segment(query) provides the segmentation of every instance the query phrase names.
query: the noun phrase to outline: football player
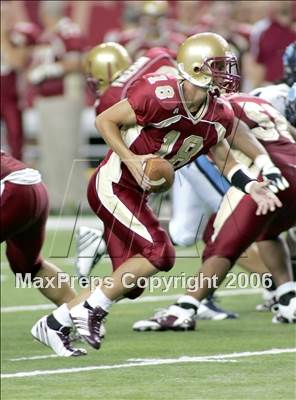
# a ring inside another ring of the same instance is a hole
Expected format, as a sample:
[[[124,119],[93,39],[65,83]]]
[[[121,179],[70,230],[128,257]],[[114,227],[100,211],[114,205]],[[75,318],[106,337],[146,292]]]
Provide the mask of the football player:
[[[96,95],[97,99],[95,106],[96,115],[98,115],[112,105],[126,97],[127,90],[135,80],[145,74],[153,72],[162,73],[176,73],[175,65],[169,54],[168,50],[161,48],[157,48],[149,50],[133,64],[129,66],[131,62],[127,52],[121,45],[112,42],[99,45],[92,49],[87,55],[85,62],[85,71],[88,83],[92,90]],[[79,228],[77,235],[77,254],[76,267],[78,276],[88,276],[91,270],[105,252],[107,247],[103,238],[104,225],[100,223],[100,228],[96,229],[83,226]],[[198,318],[217,319],[234,318],[236,314],[220,309],[214,303],[212,298],[208,298],[199,309],[198,314]],[[207,200],[213,207],[215,213],[222,198],[221,193],[217,194],[208,181],[209,178],[203,169],[199,176],[203,184],[203,192],[207,192]],[[180,244],[180,226],[174,219],[170,224],[170,235],[173,241],[178,244],[186,245],[182,239]],[[183,174],[187,173],[192,169],[190,165],[184,168],[179,170],[180,174],[176,177],[174,187],[176,191],[179,180],[182,185],[182,193],[186,188],[186,184],[182,178]],[[205,156],[201,156],[195,161],[197,166],[201,164],[207,169],[211,168],[210,174],[217,170],[216,174],[220,175],[217,169],[214,165],[209,165]],[[195,208],[198,215],[196,220],[200,220],[199,216],[203,209],[195,204]],[[252,258],[253,265],[257,265],[257,270],[260,265],[260,260]],[[186,236],[190,235],[190,229],[186,231]],[[195,239],[196,230],[190,243]],[[229,183],[224,180],[227,188],[229,187]],[[209,186],[211,191],[210,196],[207,190]],[[176,225],[177,229],[173,230]],[[190,195],[186,198],[190,199]]]
[[[33,329],[32,333],[35,338],[46,343],[50,340],[54,351],[61,356],[80,356],[86,354],[85,349],[75,348],[71,345],[70,336],[72,323],[66,303],[70,302],[77,294],[71,289],[68,283],[62,283],[60,287],[57,286],[58,276],[62,271],[44,259],[40,254],[44,240],[46,223],[48,215],[48,196],[46,186],[42,183],[40,173],[36,170],[29,168],[24,164],[11,156],[1,151],[1,188],[0,221],[1,225],[0,242],[6,242],[6,255],[12,271],[16,274],[20,274],[24,280],[30,274],[30,280],[34,282],[35,277],[44,283],[44,287],[40,288],[41,293],[59,307],[53,314],[54,324],[54,329],[47,328],[42,334],[37,329]],[[47,287],[45,286],[48,282],[52,283]]]
[[[282,322],[291,323],[296,322],[296,287],[289,273],[291,266],[287,251],[283,242],[279,237],[280,233],[288,229],[296,223],[296,178],[295,174],[296,158],[296,145],[293,138],[289,135],[287,121],[266,101],[252,96],[241,94],[235,94],[228,97],[237,118],[243,121],[266,149],[275,165],[271,166],[269,161],[263,154],[256,159],[254,164],[248,159],[249,166],[253,165],[254,173],[266,175],[266,169],[270,169],[269,173],[278,173],[278,167],[282,171],[289,184],[288,188],[279,192],[277,187],[273,188],[283,203],[283,207],[279,209],[273,214],[258,215],[249,196],[243,194],[232,188],[228,192],[223,201],[212,225],[208,231],[208,239],[203,255],[204,262],[198,273],[208,277],[217,274],[221,282],[233,264],[252,242],[257,241],[261,257],[271,273],[277,286],[276,293],[278,304],[278,314],[272,318],[274,323]],[[136,326],[137,330],[163,330],[167,329],[180,330],[195,329],[195,314],[200,305],[200,301],[211,292],[205,281],[204,287],[199,287],[195,291],[191,290],[179,298],[176,304],[157,314],[149,321],[139,321]],[[236,147],[241,147],[240,142],[245,140],[243,131],[237,130],[230,139]]]
[[[149,74],[135,81],[127,92],[127,98],[109,108],[96,118],[96,127],[111,148],[105,158],[96,170],[89,182],[88,193],[89,203],[94,212],[104,222],[104,237],[114,270],[109,280],[104,282],[83,302],[73,307],[70,312],[72,320],[81,336],[94,348],[98,349],[101,344],[100,328],[103,320],[108,314],[113,304],[124,296],[134,298],[140,295],[142,291],[138,286],[141,279],[150,277],[160,271],[169,271],[175,264],[175,250],[166,232],[161,228],[158,220],[147,203],[147,192],[150,188],[150,181],[143,171],[143,165],[147,160],[158,156],[165,158],[177,169],[189,163],[199,155],[211,150],[216,163],[230,181],[242,191],[249,193],[257,215],[262,216],[274,211],[282,205],[278,198],[268,189],[266,183],[261,183],[245,174],[232,155],[225,137],[230,136],[233,126],[234,116],[233,111],[228,101],[216,97],[213,93],[217,93],[220,89],[231,91],[236,90],[240,78],[231,70],[236,63],[227,43],[220,35],[205,33],[188,38],[179,49],[177,60],[181,79],[170,75]],[[283,183],[283,178],[278,170],[276,177],[279,186]]]
[[[287,47],[283,56],[283,63],[284,75],[283,82],[275,85],[271,85],[255,89],[250,93],[266,100],[274,106],[281,114],[285,116],[291,125],[290,128],[290,133],[296,141],[296,62],[296,41]],[[291,227],[287,234],[287,242],[290,252],[294,280],[296,280],[296,227]],[[269,309],[274,302],[274,291],[266,290],[268,291],[264,291],[264,304],[258,309]]]
[[[117,43],[109,42],[97,46],[89,51],[84,61],[84,67],[88,84],[96,98],[94,106],[96,115],[98,115],[125,97],[128,89],[136,79],[147,73],[157,72],[160,73],[176,73],[175,65],[168,50],[161,48],[157,48],[149,50],[133,64],[129,55],[125,48]],[[79,277],[89,275],[92,268],[106,251],[106,244],[103,237],[104,229],[104,224],[98,219],[99,229],[95,229],[84,226],[79,228],[77,235],[77,250],[76,269]],[[35,323],[32,329],[33,335],[36,336],[37,332],[48,331],[60,325],[60,320],[56,320],[55,315],[59,313],[58,309],[53,315],[43,318]],[[64,355],[56,349],[56,339],[53,335],[45,341],[43,336],[38,336],[38,340],[47,345],[50,345],[58,355]],[[89,287],[80,293],[80,301],[89,296],[90,292]],[[76,304],[77,300],[69,302],[66,309],[63,304],[61,312],[69,309]]]

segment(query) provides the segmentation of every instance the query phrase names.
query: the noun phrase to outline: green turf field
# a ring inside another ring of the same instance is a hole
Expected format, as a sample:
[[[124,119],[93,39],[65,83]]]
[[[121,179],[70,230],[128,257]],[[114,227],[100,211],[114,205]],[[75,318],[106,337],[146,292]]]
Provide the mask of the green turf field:
[[[295,399],[295,376],[296,371],[295,356],[291,349],[295,348],[295,325],[271,325],[271,314],[255,312],[255,307],[261,299],[259,292],[244,294],[222,296],[220,305],[240,313],[240,320],[216,321],[200,321],[196,332],[135,333],[130,329],[133,322],[151,315],[156,308],[167,306],[170,302],[164,296],[163,301],[119,304],[114,307],[107,323],[107,336],[100,351],[88,349],[88,356],[75,359],[63,359],[52,356],[51,350],[32,340],[30,333],[31,326],[37,319],[49,311],[40,309],[20,311],[19,306],[47,304],[46,300],[35,289],[15,289],[13,276],[2,256],[2,332],[2,400],[69,400],[73,399],[134,400],[227,400],[290,400]],[[171,273],[175,275],[184,271],[193,274],[200,259],[188,257],[195,252],[191,247],[186,253],[180,249],[176,268]],[[62,255],[68,247],[71,232],[60,232],[54,248],[55,255]],[[71,245],[69,259],[57,258],[56,263],[66,271],[71,272],[74,251]],[[94,271],[105,275],[111,266],[106,260]],[[45,249],[46,256],[51,246],[52,235],[49,233]],[[182,292],[176,288],[175,294]]]

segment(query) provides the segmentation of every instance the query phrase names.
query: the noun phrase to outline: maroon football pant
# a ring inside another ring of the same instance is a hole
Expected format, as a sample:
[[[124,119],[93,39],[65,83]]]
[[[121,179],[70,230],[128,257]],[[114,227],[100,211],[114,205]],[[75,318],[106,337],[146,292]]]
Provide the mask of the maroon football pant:
[[[6,182],[4,191],[0,199],[0,242],[6,241],[6,253],[10,266],[14,273],[30,273],[34,276],[38,271],[42,264],[42,259],[40,255],[45,236],[45,228],[48,215],[48,196],[46,188],[42,183],[31,185],[22,185]]]
[[[91,207],[95,213],[104,223],[104,237],[114,270],[124,263],[127,259],[139,254],[148,259],[154,266],[160,270],[170,270],[173,266],[175,262],[175,250],[167,234],[161,227],[158,220],[154,215],[147,203],[147,196],[143,196],[143,192],[118,185],[113,183],[109,210],[102,203],[104,193],[97,192],[96,185],[97,171],[91,178],[88,188],[88,200]]]
[[[18,99],[13,97],[9,98],[2,96],[1,99],[1,119],[3,119],[5,123],[7,134],[7,141],[10,148],[11,155],[18,160],[22,160],[22,154],[24,139],[22,121],[22,113],[18,106]]]
[[[229,259],[233,265],[240,256],[253,242],[258,241],[271,240],[276,238],[283,232],[296,224],[296,171],[294,167],[287,165],[281,165],[281,170],[289,182],[291,187],[283,191],[280,191],[277,195],[283,204],[283,208],[279,208],[274,212],[269,212],[268,214],[257,216],[256,213],[257,205],[249,195],[245,195],[239,202],[228,217],[218,226],[212,227],[208,226],[206,230],[207,234],[207,241],[203,256],[204,260],[213,256],[218,256]],[[223,203],[217,214],[216,221],[223,212]],[[208,224],[216,223],[212,218]],[[229,199],[231,205],[231,196]]]

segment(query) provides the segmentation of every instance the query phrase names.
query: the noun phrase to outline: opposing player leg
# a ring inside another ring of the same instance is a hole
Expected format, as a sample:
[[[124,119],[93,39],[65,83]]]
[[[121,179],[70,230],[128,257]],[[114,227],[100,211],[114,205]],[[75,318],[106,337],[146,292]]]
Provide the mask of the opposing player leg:
[[[172,240],[176,245],[183,246],[189,246],[195,243],[196,239],[201,239],[204,226],[206,225],[208,217],[211,213],[208,207],[205,206],[195,191],[193,183],[188,181],[184,175],[183,169],[189,169],[187,166],[176,172],[172,195],[172,217],[169,224],[169,233]]]

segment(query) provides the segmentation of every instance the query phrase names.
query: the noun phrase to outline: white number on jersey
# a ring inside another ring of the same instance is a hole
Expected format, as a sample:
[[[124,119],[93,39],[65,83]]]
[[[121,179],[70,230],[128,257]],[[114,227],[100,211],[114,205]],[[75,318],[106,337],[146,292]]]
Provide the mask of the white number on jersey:
[[[156,75],[158,76],[154,76],[148,77],[148,80],[150,84],[153,84],[160,81],[166,81],[167,79],[168,78],[164,75]]]
[[[155,89],[155,93],[157,98],[161,100],[173,98],[175,93],[173,88],[171,86],[167,85],[163,86],[157,86]],[[150,84],[156,84],[154,83],[161,81],[165,81],[169,79],[164,75],[157,75],[159,76],[154,76],[148,77],[148,80]]]
[[[185,139],[182,144],[176,155],[169,160],[172,165],[179,168],[189,163],[192,158],[202,149],[203,145],[203,138],[195,135],[191,135]],[[170,154],[172,150],[180,135],[180,132],[174,130],[169,132],[168,132],[164,138],[163,143],[160,149],[156,154],[161,155],[159,156],[164,157],[169,154]]]
[[[167,85],[165,86],[160,86],[156,87],[155,92],[156,95],[160,100],[173,98],[175,94],[174,90],[171,86]]]
[[[184,140],[180,148],[177,153],[170,161],[173,165],[174,167],[178,167],[179,168],[185,165],[190,162],[190,161],[203,147],[203,138],[195,135],[191,135]]]

